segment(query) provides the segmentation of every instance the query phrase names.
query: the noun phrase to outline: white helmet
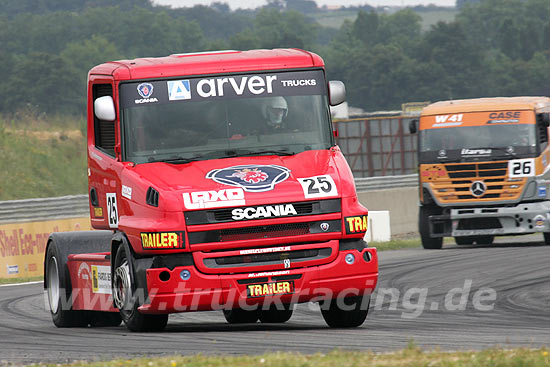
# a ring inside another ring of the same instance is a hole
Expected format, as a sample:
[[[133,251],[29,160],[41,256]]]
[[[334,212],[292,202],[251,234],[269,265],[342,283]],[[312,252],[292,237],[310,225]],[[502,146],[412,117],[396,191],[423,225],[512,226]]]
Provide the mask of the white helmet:
[[[288,112],[288,106],[286,100],[280,96],[276,96],[278,97],[273,97],[266,100],[263,106],[262,111],[264,118],[267,120],[268,124],[276,126],[282,123],[283,119],[287,116]]]

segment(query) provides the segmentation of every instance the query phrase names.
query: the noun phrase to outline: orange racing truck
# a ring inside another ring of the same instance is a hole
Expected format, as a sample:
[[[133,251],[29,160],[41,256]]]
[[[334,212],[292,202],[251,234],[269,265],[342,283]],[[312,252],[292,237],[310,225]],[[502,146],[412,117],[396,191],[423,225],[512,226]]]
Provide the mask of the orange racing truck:
[[[550,154],[548,139],[550,97],[507,97],[503,98],[486,98],[436,102],[424,108],[419,119],[410,122],[410,133],[418,133],[419,188],[419,230],[423,247],[427,249],[441,249],[444,237],[454,237],[457,244],[491,244],[495,236],[516,235],[543,232],[545,243],[550,244],[550,221],[549,181]]]
[[[352,172],[335,141],[329,107],[345,101],[345,86],[339,81],[326,82],[324,62],[317,54],[295,49],[209,52],[110,62],[92,68],[88,75],[88,190],[92,232],[53,233],[48,240],[45,261],[45,285],[55,326],[118,325],[122,320],[131,331],[163,330],[171,313],[220,309],[229,323],[283,323],[291,317],[295,303],[320,301],[323,318],[330,327],[357,327],[365,321],[371,294],[378,280],[377,252],[363,240],[367,227],[367,209],[358,202]]]

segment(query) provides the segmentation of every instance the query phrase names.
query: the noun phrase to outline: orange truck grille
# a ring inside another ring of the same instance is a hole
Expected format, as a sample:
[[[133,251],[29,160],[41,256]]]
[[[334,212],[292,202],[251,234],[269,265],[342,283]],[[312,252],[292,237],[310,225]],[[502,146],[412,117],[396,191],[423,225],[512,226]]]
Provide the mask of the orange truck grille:
[[[527,179],[523,178],[511,180],[508,179],[508,161],[498,161],[496,162],[481,162],[457,163],[429,166],[423,168],[422,175],[424,178],[424,182],[429,181],[434,195],[440,203],[482,202],[506,200],[515,200],[520,196],[524,185]],[[480,191],[472,190],[472,186],[476,182],[482,182],[484,186],[483,194],[479,195]]]

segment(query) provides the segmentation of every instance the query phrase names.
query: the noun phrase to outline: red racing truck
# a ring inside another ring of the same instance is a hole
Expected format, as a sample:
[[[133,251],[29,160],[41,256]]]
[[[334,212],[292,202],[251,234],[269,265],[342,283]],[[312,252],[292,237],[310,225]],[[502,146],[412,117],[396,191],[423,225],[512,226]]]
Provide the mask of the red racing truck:
[[[47,242],[44,282],[54,323],[57,327],[118,325],[122,320],[131,331],[163,330],[170,313],[222,309],[228,323],[285,322],[291,317],[295,303],[319,301],[324,319],[330,327],[355,327],[363,324],[378,277],[377,252],[363,240],[367,225],[367,209],[358,202],[351,170],[334,139],[329,107],[345,101],[345,87],[340,81],[326,82],[323,60],[317,54],[295,49],[209,52],[110,62],[92,68],[88,76],[87,142],[90,214],[93,231],[53,233]]]

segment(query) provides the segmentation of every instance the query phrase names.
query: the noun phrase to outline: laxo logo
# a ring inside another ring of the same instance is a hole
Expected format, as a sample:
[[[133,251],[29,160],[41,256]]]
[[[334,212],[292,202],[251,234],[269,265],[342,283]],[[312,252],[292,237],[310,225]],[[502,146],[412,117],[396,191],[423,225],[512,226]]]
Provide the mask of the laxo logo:
[[[191,89],[189,80],[178,80],[174,81],[168,81],[167,83],[169,100],[186,100],[191,99],[192,95],[191,94]]]
[[[273,190],[275,185],[284,181],[290,176],[290,171],[288,168],[276,165],[240,165],[219,169],[213,170],[207,173],[206,178],[225,185],[240,187],[248,192],[261,192]]]
[[[214,190],[210,191],[200,191],[188,193],[183,193],[184,205],[186,209],[200,209],[217,208],[235,206],[241,206],[246,205],[243,188],[236,188],[234,189],[224,189],[217,191]]]

